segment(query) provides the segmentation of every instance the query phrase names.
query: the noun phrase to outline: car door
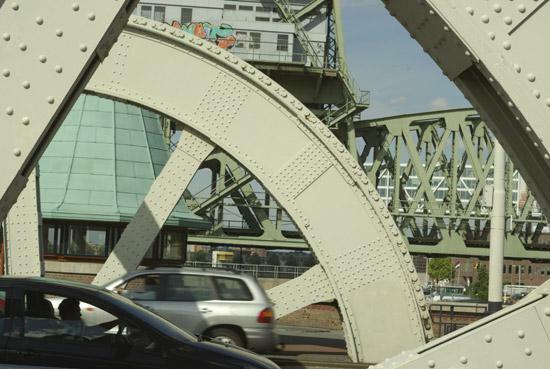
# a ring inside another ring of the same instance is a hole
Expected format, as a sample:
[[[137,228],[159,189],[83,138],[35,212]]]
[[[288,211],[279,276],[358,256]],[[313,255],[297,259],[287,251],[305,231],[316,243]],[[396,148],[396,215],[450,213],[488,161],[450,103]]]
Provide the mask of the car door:
[[[161,296],[162,300],[158,306],[157,313],[178,326],[188,330],[196,334],[202,334],[209,325],[209,319],[216,316],[219,310],[218,296],[211,277],[206,275],[192,274],[175,273],[171,274],[162,274],[163,291]]]
[[[123,324],[125,318],[117,316],[96,305],[92,299],[83,299],[77,294],[53,291],[42,288],[25,287],[20,290],[19,306],[16,319],[17,323],[13,325],[7,346],[8,347],[6,363],[11,365],[36,366],[58,368],[106,368],[121,367],[141,369],[162,367],[163,358],[160,353],[145,352],[141,349],[151,344],[146,341],[140,346],[129,343],[122,335],[137,331],[128,324]],[[78,317],[80,306],[92,306],[97,310],[102,310],[102,315],[112,320],[90,326]],[[57,312],[52,306],[49,299],[62,299]]]

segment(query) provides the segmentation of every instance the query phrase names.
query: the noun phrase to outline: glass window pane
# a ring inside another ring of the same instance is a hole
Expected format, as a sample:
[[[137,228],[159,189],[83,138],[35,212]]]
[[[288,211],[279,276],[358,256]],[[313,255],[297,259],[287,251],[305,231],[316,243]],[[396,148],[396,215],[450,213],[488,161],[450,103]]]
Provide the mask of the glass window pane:
[[[183,232],[171,231],[163,231],[163,241],[162,258],[166,260],[184,260],[186,248],[185,236]]]
[[[250,301],[252,300],[252,296],[248,288],[245,283],[241,280],[233,278],[215,278],[216,286],[217,286],[220,299],[225,300]]]
[[[155,6],[154,11],[154,20],[158,22],[165,22],[165,7],[157,6]]]
[[[258,49],[260,48],[261,38],[261,33],[255,32],[250,32],[250,37],[249,48],[252,49]]]
[[[81,225],[71,225],[69,229],[69,243],[67,251],[67,255],[94,256],[106,256],[106,235],[107,231],[106,227],[89,226]]]
[[[152,275],[139,276],[132,279],[122,286],[122,295],[133,300],[147,300],[152,301],[156,300],[160,298],[160,275],[150,274]]]
[[[60,254],[61,252],[60,247],[60,243],[61,227],[54,225],[43,225],[43,231],[44,253],[47,254]]]
[[[232,4],[224,4],[224,9],[227,10],[236,10],[236,5]]]
[[[289,36],[287,35],[279,34],[277,37],[277,51],[283,51],[288,52],[288,44]]]
[[[141,8],[141,16],[144,17],[151,19],[152,17],[152,8],[151,6],[147,6],[143,5]]]
[[[251,6],[239,5],[239,10],[250,11],[254,10],[253,9],[253,7]]]
[[[192,22],[192,8],[182,8],[181,11],[181,24],[187,24]]]
[[[171,301],[204,301],[217,299],[216,293],[209,276],[173,274],[167,276],[166,296],[166,300]]]
[[[237,31],[236,33],[237,41],[236,48],[244,48],[247,37],[247,32],[245,32]]]

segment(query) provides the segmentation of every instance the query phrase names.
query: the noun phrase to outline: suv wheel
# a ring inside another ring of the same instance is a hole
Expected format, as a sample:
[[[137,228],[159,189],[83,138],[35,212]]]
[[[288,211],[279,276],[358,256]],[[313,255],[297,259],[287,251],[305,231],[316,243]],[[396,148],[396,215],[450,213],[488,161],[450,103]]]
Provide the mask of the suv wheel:
[[[227,344],[243,347],[244,345],[243,339],[239,333],[232,329],[226,328],[214,328],[205,335],[209,337],[213,340]]]

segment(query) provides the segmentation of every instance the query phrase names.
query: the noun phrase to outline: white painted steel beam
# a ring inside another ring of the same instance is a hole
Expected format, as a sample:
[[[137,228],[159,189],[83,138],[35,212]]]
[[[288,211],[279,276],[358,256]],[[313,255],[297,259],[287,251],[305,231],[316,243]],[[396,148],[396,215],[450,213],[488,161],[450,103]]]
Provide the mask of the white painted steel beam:
[[[2,175],[0,179],[0,221],[4,218],[25,185],[27,178],[64,117],[99,63],[104,59],[138,0],[113,1],[109,0],[14,0],[0,3],[0,94],[2,101],[0,108],[0,124],[2,131],[0,138],[0,156],[2,160]]]
[[[275,287],[267,291],[270,300],[274,302],[275,306],[275,314],[277,319],[289,314],[300,309],[315,303],[334,299],[334,293],[326,274],[321,265],[316,265],[303,274],[296,278],[292,279],[285,283]]]
[[[190,132],[184,131],[174,151],[170,156],[168,161],[153,184],[130,224],[125,229],[120,239],[100,271],[93,280],[93,284],[102,285],[108,283],[116,277],[123,275],[129,271],[135,270],[141,261],[175,207],[182,197],[184,192],[195,173],[201,164],[215,147],[205,139]]]
[[[5,272],[10,275],[29,276],[39,276],[43,275],[43,259],[41,253],[42,248],[41,225],[41,221],[38,206],[38,193],[36,183],[36,172],[32,170],[28,181],[24,190],[20,193],[16,203],[11,209],[5,221]]]
[[[432,333],[422,290],[409,254],[398,230],[384,204],[363,171],[329,130],[299,102],[273,81],[248,64],[216,46],[176,29],[140,17],[132,17],[128,27],[120,37],[109,58],[102,64],[86,88],[90,92],[114,97],[148,107],[188,126],[220,147],[246,167],[270,192],[288,212],[304,235],[320,262],[342,311],[350,356],[354,361],[377,361],[391,354],[423,343]],[[384,318],[391,320],[400,329],[388,330]],[[150,65],[155,65],[155,75],[150,74]],[[166,81],[170,81],[171,89],[166,88]],[[338,199],[329,195],[339,193]]]
[[[550,361],[550,306],[550,299],[548,286],[530,294],[520,302],[419,348],[388,359],[372,368],[377,369],[398,369],[477,368],[547,368]]]

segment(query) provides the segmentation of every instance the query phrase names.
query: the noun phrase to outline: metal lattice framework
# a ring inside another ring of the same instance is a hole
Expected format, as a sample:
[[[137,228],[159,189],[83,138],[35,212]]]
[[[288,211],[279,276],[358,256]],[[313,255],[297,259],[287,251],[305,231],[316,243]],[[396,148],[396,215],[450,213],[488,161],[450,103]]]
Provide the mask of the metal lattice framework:
[[[184,152],[198,161],[215,143],[248,168],[290,213],[322,264],[293,282],[302,294],[287,304],[299,307],[301,301],[325,298],[327,289],[335,295],[342,310],[349,352],[354,360],[379,361],[383,356],[420,343],[429,335],[429,324],[413,265],[397,228],[371,182],[329,130],[280,87],[248,65],[214,46],[165,26],[139,18],[132,19],[132,26],[119,37],[119,31],[135,3],[85,0],[77,2],[21,0],[10,4],[1,3],[0,22],[3,28],[0,52],[5,65],[0,90],[6,106],[0,152],[3,158],[4,177],[0,185],[0,215],[6,215],[57,125],[117,36],[119,40],[88,86],[89,91],[127,100],[151,108],[187,125],[193,137]],[[545,0],[526,4],[435,0],[405,3],[397,0],[385,2],[392,13],[424,47],[475,105],[522,171],[544,209],[550,207],[547,176],[550,157],[543,142],[550,142],[548,126],[550,89],[546,59],[548,55],[536,37],[546,32],[550,9]],[[550,298],[544,285],[524,303],[405,356],[389,361],[386,367],[430,368],[456,366],[487,367],[542,367],[548,360],[547,318],[550,314]],[[145,239],[158,230],[161,219],[180,196],[177,170],[180,162],[168,163],[159,183],[154,186],[135,221]],[[113,256],[113,273],[135,265],[131,259],[144,254],[149,245],[129,245],[122,242]],[[193,84],[194,90],[167,91],[161,82],[165,78],[179,85]],[[331,231],[326,214],[340,220],[340,235]],[[152,81],[146,63],[163,64]],[[335,190],[339,198],[326,197],[321,205],[317,199]],[[491,349],[480,350],[483,340]],[[397,329],[388,329],[387,320]]]
[[[378,360],[398,348],[388,344],[380,345],[376,337],[386,328],[377,316],[390,313],[407,328],[394,333],[394,344],[402,348],[422,342],[431,332],[424,297],[405,245],[385,206],[362,170],[325,125],[274,82],[247,64],[215,46],[161,24],[142,18],[131,18],[128,28],[121,34],[108,59],[98,69],[86,87],[87,91],[145,105],[185,125],[196,139],[190,144],[184,144],[186,153],[201,161],[206,158],[205,142],[218,146],[245,166],[269,191],[287,211],[307,240],[321,265],[297,279],[301,293],[293,300],[283,288],[270,293],[279,311],[284,313],[326,298],[327,288],[339,304],[342,312],[350,356],[357,360]],[[176,168],[186,163],[173,154],[135,217],[94,282],[101,283],[114,274],[136,267],[150,245],[146,242],[135,243],[139,239],[152,241],[184,191],[182,176]],[[142,62],[151,55],[162,56],[164,76],[160,72],[152,82],[146,72],[147,64]],[[341,244],[339,235],[331,231],[332,217],[346,218],[347,243]],[[177,85],[193,84],[194,90],[165,90],[164,81],[169,78]],[[318,202],[319,195],[335,190],[341,195],[336,199]],[[383,292],[396,287],[405,294],[387,294]],[[379,301],[366,312],[362,308],[370,301]],[[270,153],[285,146],[284,153],[274,156]],[[371,217],[367,208],[381,216]],[[359,326],[369,326],[369,331],[359,330]],[[195,170],[187,172],[189,181]],[[346,264],[346,273],[339,269]],[[181,71],[181,63],[188,67]]]

